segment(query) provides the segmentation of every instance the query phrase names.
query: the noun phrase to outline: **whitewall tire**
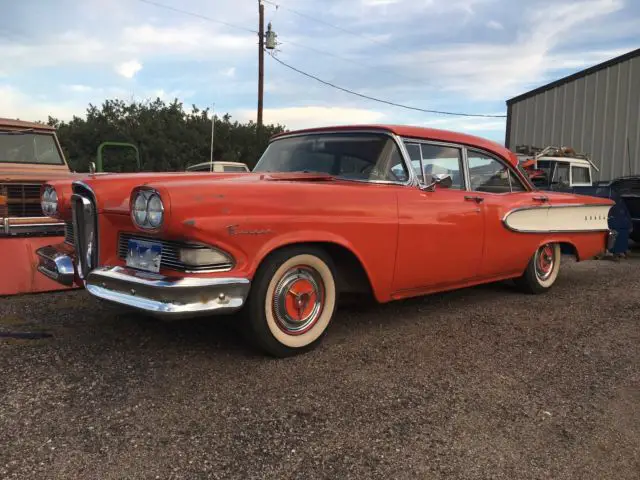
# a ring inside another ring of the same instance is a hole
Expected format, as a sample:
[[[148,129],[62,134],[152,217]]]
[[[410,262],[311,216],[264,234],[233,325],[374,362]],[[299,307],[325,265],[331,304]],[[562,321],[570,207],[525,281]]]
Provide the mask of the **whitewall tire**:
[[[286,248],[268,256],[258,270],[254,278],[245,314],[246,322],[245,328],[250,340],[267,353],[279,357],[285,357],[308,351],[320,342],[330,323],[336,309],[338,293],[336,287],[335,272],[331,258],[322,249],[301,246]]]
[[[559,243],[548,243],[540,246],[532,256],[526,269],[523,275],[516,280],[516,284],[519,288],[527,293],[537,294],[546,292],[553,286],[559,274],[561,259],[561,251]]]

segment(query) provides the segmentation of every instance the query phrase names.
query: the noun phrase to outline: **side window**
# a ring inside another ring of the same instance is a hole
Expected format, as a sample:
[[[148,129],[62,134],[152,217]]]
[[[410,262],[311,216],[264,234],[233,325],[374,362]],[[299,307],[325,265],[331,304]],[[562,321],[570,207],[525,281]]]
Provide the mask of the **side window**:
[[[591,184],[589,167],[572,166],[571,169],[572,180],[574,184]]]
[[[420,146],[420,144],[412,143],[406,143],[405,145],[410,158],[412,167],[418,177],[418,178],[422,179],[422,173],[420,163],[422,160]]]
[[[464,189],[464,183],[462,169],[461,150],[457,148],[427,144],[421,144],[422,163],[423,163],[425,175],[425,183],[431,183],[431,176],[438,174],[449,174],[452,178],[452,189]]]
[[[511,192],[510,174],[512,174],[510,170],[507,166],[493,158],[479,152],[468,150],[468,156],[471,190],[492,193],[506,193]]]
[[[387,145],[387,147],[391,150],[385,149],[383,155],[387,155],[386,162],[386,173],[383,179],[388,181],[401,182],[406,182],[409,178],[409,174],[402,156],[398,147],[394,140],[389,139]],[[384,158],[379,161],[380,165],[385,165]]]
[[[517,176],[514,172],[510,172],[511,178],[510,177],[511,187],[511,191],[514,192],[522,192],[526,191],[526,189],[522,183],[522,182]]]
[[[552,184],[559,184],[568,186],[570,184],[569,177],[570,172],[570,168],[568,163],[562,163],[558,162],[555,170],[553,175]]]

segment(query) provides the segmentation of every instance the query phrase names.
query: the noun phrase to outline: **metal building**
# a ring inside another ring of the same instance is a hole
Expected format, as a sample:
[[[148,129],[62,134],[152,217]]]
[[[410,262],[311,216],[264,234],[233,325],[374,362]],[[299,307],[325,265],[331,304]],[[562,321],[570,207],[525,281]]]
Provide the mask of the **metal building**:
[[[579,152],[588,154],[600,171],[595,176],[595,180],[609,180],[629,174],[640,175],[640,48],[628,53],[508,100],[507,105],[506,146],[514,152],[517,145],[530,145],[541,147],[552,145],[570,147]]]

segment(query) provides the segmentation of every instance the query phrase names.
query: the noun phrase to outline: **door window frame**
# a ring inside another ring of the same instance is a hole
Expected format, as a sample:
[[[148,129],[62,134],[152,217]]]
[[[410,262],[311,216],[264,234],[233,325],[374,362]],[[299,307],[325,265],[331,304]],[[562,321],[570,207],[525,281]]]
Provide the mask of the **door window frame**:
[[[468,178],[469,191],[473,191],[474,193],[478,193],[496,195],[504,195],[508,194],[528,192],[529,190],[516,173],[516,169],[501,158],[482,149],[474,147],[464,147],[465,163],[465,172]],[[509,183],[509,191],[500,193],[496,192],[488,192],[472,190],[471,185],[469,169],[469,157],[468,153],[469,151],[478,153],[497,162],[508,169],[509,173],[508,177]],[[516,178],[522,188],[522,190],[513,191],[512,178]]]
[[[402,149],[403,153],[406,154],[406,162],[409,166],[420,184],[424,185],[425,178],[421,144],[425,144],[453,148],[460,150],[461,154],[462,168],[462,178],[464,185],[462,189],[454,189],[455,191],[468,192],[472,192],[491,195],[503,195],[515,193],[524,193],[533,191],[531,186],[521,180],[516,168],[502,158],[493,153],[478,147],[461,144],[426,139],[422,139],[407,137],[401,137]],[[469,169],[469,151],[481,154],[499,163],[507,168],[510,173],[509,177],[509,183],[510,191],[501,193],[493,192],[476,192],[471,189],[471,185]],[[419,146],[421,158],[420,165],[422,177],[421,179],[412,167],[411,158],[406,147],[407,144],[415,144]],[[523,190],[513,191],[513,178],[516,178]]]
[[[459,158],[460,176],[462,185],[460,189],[457,188],[451,189],[457,191],[468,191],[468,177],[465,159],[465,151],[466,147],[464,145],[446,142],[428,140],[424,139],[402,138],[405,149],[408,144],[414,144],[418,146],[420,153],[420,164],[421,178],[416,174],[419,184],[426,185],[425,178],[426,178],[424,168],[424,158],[422,155],[422,145],[437,146],[437,147],[452,148],[458,150],[460,154]],[[409,154],[408,159],[409,163],[413,162]],[[412,164],[410,168],[414,168]]]
[[[591,169],[587,166],[579,164],[570,164],[570,186],[592,186],[591,171]],[[578,182],[574,181],[573,176],[573,169],[576,168],[586,169],[588,173],[588,177],[589,181],[587,182]]]

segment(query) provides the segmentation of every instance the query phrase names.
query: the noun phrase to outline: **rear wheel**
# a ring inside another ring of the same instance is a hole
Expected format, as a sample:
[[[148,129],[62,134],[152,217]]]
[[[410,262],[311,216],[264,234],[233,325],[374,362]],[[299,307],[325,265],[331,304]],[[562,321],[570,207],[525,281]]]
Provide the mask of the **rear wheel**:
[[[523,291],[527,293],[536,294],[543,293],[549,290],[555,282],[559,272],[560,266],[561,254],[560,245],[556,243],[550,243],[542,245],[538,248],[531,258],[527,267],[523,275],[515,280],[516,285]]]
[[[320,342],[328,327],[336,308],[337,296],[334,267],[330,257],[322,250],[311,247],[291,247],[275,253],[267,258],[256,273],[245,312],[246,319],[245,332],[254,344],[271,355],[279,357],[286,357],[310,350]]]

